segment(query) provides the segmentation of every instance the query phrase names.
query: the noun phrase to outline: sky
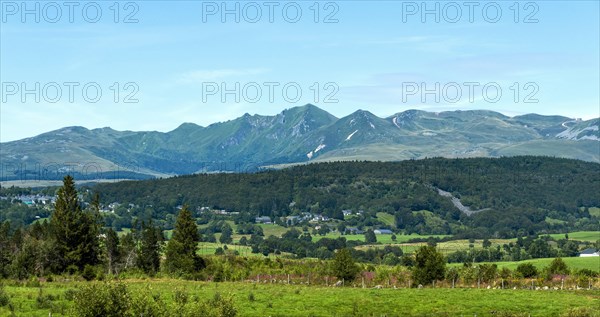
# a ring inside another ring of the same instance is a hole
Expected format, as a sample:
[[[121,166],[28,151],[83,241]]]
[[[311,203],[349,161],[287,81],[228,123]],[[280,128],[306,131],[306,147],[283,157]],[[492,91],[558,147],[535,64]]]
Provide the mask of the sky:
[[[246,113],[273,115],[285,109],[312,103],[338,117],[343,117],[361,108],[383,118],[410,109],[441,111],[480,109],[494,110],[511,116],[532,113],[589,119],[600,117],[600,48],[599,1],[456,1],[215,1],[101,1],[2,1],[0,8],[0,79],[1,85],[0,142],[6,142],[26,138],[68,126],[140,131],[171,131],[186,121],[202,125],[234,119]]]

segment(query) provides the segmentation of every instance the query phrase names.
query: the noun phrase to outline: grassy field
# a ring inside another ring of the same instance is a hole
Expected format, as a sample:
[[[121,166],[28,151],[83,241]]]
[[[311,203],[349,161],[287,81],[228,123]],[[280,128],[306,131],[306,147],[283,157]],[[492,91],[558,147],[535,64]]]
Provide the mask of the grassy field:
[[[396,241],[392,240],[391,235],[381,234],[383,235],[376,235],[377,239],[377,242],[384,244],[404,243],[412,239],[421,238],[435,237],[439,238],[448,237],[445,235],[421,235],[417,234],[405,235],[396,235]],[[364,234],[346,235],[341,235],[337,232],[331,232],[323,236],[317,235],[313,236],[313,241],[317,241],[323,238],[334,238],[345,237],[347,241],[353,240],[357,240],[364,241]]]
[[[572,240],[587,241],[594,242],[600,239],[600,231],[578,231],[580,232],[576,232],[568,233],[569,239]],[[550,234],[551,237],[557,240],[559,239],[563,239],[565,238],[565,234]]]
[[[508,316],[558,316],[573,308],[587,308],[591,311],[600,305],[600,291],[545,291],[466,289],[373,289],[324,287],[297,285],[263,284],[257,285],[252,283],[232,282],[220,283],[196,282],[168,279],[157,279],[153,280],[129,280],[125,282],[132,293],[142,290],[149,290],[154,294],[159,294],[164,301],[172,302],[176,290],[181,291],[204,298],[212,298],[215,293],[232,294],[239,316],[486,316],[494,316],[500,313],[513,313]],[[85,282],[52,283],[42,283],[41,287],[31,287],[7,285],[6,290],[15,309],[16,316],[48,316],[52,308],[52,316],[65,316],[74,303],[65,298],[68,291]],[[37,300],[41,289],[43,296],[51,295],[53,299],[49,308],[40,308]],[[7,307],[0,307],[0,316],[9,316],[10,312]]]
[[[562,258],[567,265],[572,269],[589,269],[593,271],[600,272],[600,257],[570,257],[566,258]],[[554,258],[542,258],[540,259],[533,259],[517,262],[492,262],[497,264],[499,268],[505,267],[514,270],[519,264],[524,263],[531,263],[535,265],[539,270],[550,265]],[[452,263],[454,264],[449,264],[449,266],[462,266],[462,263]]]
[[[588,209],[590,210],[589,211],[590,215],[597,217],[600,217],[600,207],[592,207]]]
[[[392,227],[395,227],[395,221],[394,216],[388,213],[380,212],[379,211],[376,215],[378,219],[382,221],[385,224]]]

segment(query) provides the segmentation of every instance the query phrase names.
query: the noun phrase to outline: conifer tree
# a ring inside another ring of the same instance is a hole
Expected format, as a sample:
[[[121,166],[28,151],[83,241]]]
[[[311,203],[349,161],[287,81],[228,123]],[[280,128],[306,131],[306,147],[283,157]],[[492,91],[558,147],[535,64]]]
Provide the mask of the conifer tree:
[[[192,273],[205,267],[205,263],[201,257],[197,255],[197,243],[201,240],[199,235],[196,223],[186,205],[179,212],[171,240],[167,243],[165,267],[168,272],[175,273]]]
[[[55,244],[59,263],[57,268],[61,271],[72,265],[80,270],[87,264],[92,265],[97,264],[99,260],[98,255],[98,231],[97,216],[92,212],[82,210],[78,197],[73,178],[67,174],[64,178],[62,187],[58,190],[57,197],[55,204],[55,209],[51,216],[51,229]]]
[[[163,235],[161,229],[153,225],[152,221],[151,219],[148,223],[142,222],[141,229],[139,236],[139,247],[137,251],[137,266],[145,272],[151,275],[157,273],[160,267],[160,251],[163,240]]]

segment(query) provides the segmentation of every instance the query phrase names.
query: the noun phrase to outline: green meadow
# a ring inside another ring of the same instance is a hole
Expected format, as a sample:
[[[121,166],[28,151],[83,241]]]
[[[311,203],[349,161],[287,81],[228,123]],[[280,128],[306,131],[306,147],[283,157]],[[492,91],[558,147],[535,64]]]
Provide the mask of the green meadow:
[[[599,316],[597,310],[600,305],[600,290],[563,291],[495,290],[465,288],[455,289],[379,289],[343,288],[297,285],[267,284],[258,284],[242,282],[226,282],[220,283],[198,282],[170,279],[157,279],[133,280],[124,281],[131,293],[142,292],[149,292],[163,300],[168,307],[172,306],[177,292],[208,299],[214,297],[216,293],[233,297],[234,304],[239,316]],[[26,286],[10,281],[5,287],[16,316],[50,316],[69,316],[73,305],[69,293],[86,282],[55,282]],[[7,306],[0,308],[0,316],[10,316],[11,312]],[[573,315],[576,311],[588,313],[584,315]]]
[[[598,272],[600,272],[600,257],[565,257],[561,259],[568,265],[571,270],[576,269],[576,270],[587,269]],[[516,262],[488,262],[497,264],[499,269],[502,268],[507,268],[513,270],[515,270],[519,264],[526,263],[531,263],[537,267],[538,269],[542,269],[550,265],[554,258],[541,258],[537,259],[533,259]],[[462,263],[451,263],[453,264],[448,264],[448,266],[462,266]]]

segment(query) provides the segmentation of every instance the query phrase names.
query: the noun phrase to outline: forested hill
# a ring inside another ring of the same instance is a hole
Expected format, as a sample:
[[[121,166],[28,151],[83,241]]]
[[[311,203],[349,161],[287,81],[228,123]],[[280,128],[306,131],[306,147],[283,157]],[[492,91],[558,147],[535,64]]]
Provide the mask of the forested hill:
[[[115,202],[138,205],[139,216],[165,220],[166,214],[175,213],[176,206],[187,204],[194,210],[206,207],[240,212],[251,221],[258,215],[279,217],[309,212],[343,220],[342,210],[362,211],[363,217],[375,217],[376,212],[386,212],[394,215],[396,229],[434,233],[459,233],[465,230],[492,230],[499,236],[508,236],[520,230],[530,232],[566,226],[585,226],[598,230],[599,218],[590,215],[587,207],[600,207],[600,164],[566,159],[542,157],[513,157],[503,158],[444,159],[438,158],[397,162],[339,162],[311,164],[284,169],[244,174],[204,174],[152,180],[97,184],[93,190],[99,192],[104,203]],[[482,210],[469,217],[455,207],[450,198],[439,195],[438,189],[449,192],[472,210]]]

